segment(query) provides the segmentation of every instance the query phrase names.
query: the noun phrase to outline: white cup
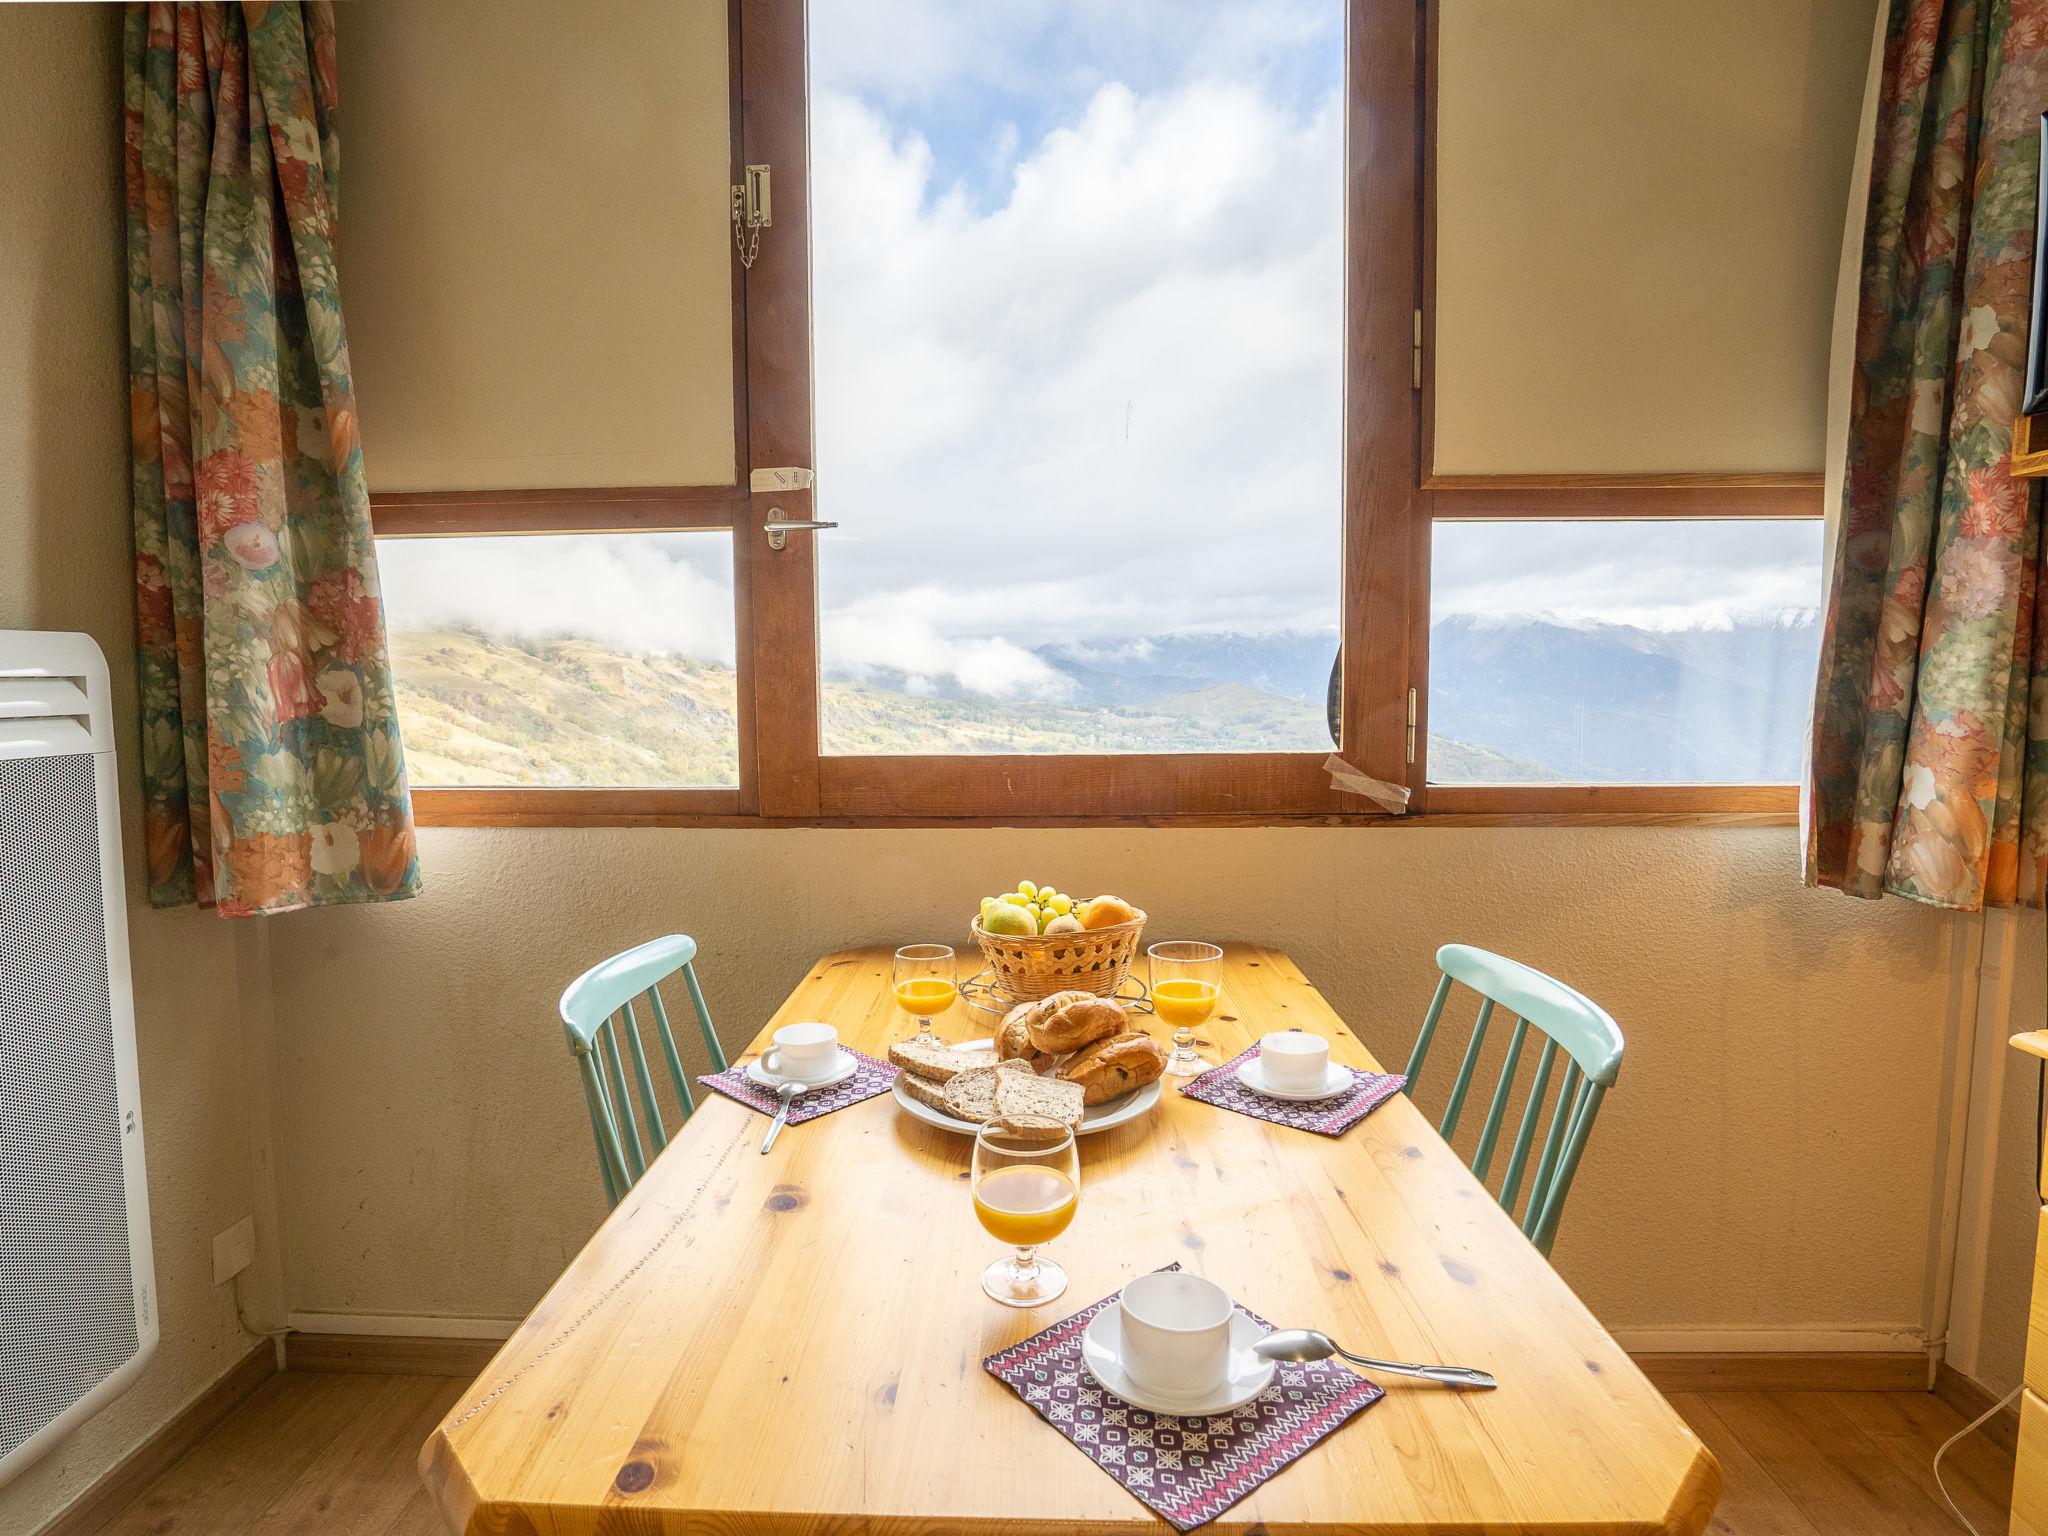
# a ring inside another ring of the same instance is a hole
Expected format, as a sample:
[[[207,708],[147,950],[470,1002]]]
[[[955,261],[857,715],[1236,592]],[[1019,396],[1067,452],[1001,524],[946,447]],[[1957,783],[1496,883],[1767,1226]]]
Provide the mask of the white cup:
[[[837,1064],[838,1040],[836,1028],[826,1023],[803,1022],[781,1027],[775,1031],[772,1047],[760,1058],[761,1069],[766,1075],[804,1082],[816,1082],[829,1074]]]
[[[1230,1325],[1233,1308],[1229,1293],[1202,1277],[1182,1271],[1160,1271],[1137,1277],[1124,1286],[1119,1300],[1122,1368],[1135,1385],[1165,1396],[1194,1397],[1221,1387],[1228,1378]]]
[[[1321,1037],[1299,1030],[1268,1033],[1259,1042],[1259,1060],[1262,1072],[1270,1086],[1287,1090],[1306,1090],[1319,1087],[1326,1079],[1329,1060],[1329,1043]]]

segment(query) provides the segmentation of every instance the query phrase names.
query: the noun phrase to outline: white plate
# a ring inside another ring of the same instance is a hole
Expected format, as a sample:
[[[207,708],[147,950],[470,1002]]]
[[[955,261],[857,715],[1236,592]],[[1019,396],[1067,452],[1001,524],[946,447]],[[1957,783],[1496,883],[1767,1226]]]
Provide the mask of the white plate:
[[[787,1081],[797,1081],[805,1083],[808,1092],[840,1084],[853,1075],[859,1066],[858,1060],[841,1047],[838,1051],[838,1061],[834,1068],[824,1076],[815,1080],[809,1080],[771,1075],[762,1070],[758,1058],[748,1064],[744,1074],[749,1081],[772,1092],[780,1088]]]
[[[1233,1308],[1230,1332],[1229,1372],[1226,1381],[1212,1392],[1188,1398],[1158,1396],[1132,1383],[1121,1367],[1121,1312],[1113,1301],[1092,1320],[1084,1334],[1083,1353],[1085,1367],[1098,1384],[1133,1406],[1156,1413],[1187,1417],[1197,1417],[1225,1413],[1255,1399],[1271,1384],[1277,1368],[1276,1363],[1253,1354],[1252,1347],[1267,1331],[1239,1309]]]
[[[1274,1086],[1267,1081],[1259,1059],[1255,1056],[1237,1068],[1236,1076],[1242,1085],[1260,1095],[1289,1101],[1306,1102],[1328,1098],[1349,1091],[1358,1081],[1355,1072],[1334,1062],[1326,1063],[1326,1076],[1321,1085],[1306,1090]]]
[[[1085,1108],[1077,1135],[1087,1135],[1106,1130],[1134,1119],[1148,1111],[1161,1097],[1162,1079],[1155,1080],[1117,1098]],[[945,1113],[913,1097],[901,1085],[900,1078],[892,1084],[892,1095],[900,1105],[915,1117],[937,1128],[973,1136],[980,1130],[979,1125]],[[960,1048],[970,1050],[991,1045],[990,1039],[959,1042]]]

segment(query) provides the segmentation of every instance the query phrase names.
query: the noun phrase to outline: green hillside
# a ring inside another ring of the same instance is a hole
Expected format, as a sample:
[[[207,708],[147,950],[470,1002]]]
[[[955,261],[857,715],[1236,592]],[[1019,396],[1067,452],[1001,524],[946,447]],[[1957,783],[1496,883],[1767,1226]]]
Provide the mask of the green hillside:
[[[414,785],[731,785],[737,783],[736,679],[728,667],[674,657],[621,653],[587,640],[522,641],[459,630],[394,632],[391,647],[410,776]],[[1140,706],[1073,706],[1050,703],[921,697],[836,681],[822,689],[823,733],[829,750],[842,753],[1061,753],[1318,750],[1327,742],[1321,706],[1232,683],[1172,694]],[[1466,781],[1555,778],[1540,768],[1432,737],[1432,763]]]

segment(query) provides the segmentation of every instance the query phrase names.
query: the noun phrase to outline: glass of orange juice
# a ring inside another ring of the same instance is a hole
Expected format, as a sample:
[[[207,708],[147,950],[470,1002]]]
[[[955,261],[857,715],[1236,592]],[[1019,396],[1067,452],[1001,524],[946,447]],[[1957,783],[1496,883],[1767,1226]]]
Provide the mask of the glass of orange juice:
[[[1175,1048],[1165,1070],[1168,1075],[1196,1075],[1215,1064],[1196,1051],[1195,1029],[1211,1017],[1220,997],[1223,951],[1214,944],[1196,941],[1168,941],[1148,945],[1151,1002],[1158,1017],[1172,1028]]]
[[[900,948],[895,952],[893,973],[893,994],[900,1007],[923,1027],[922,1022],[950,1008],[957,998],[955,951],[951,947],[939,944],[915,944]]]
[[[1058,1263],[1038,1256],[1036,1248],[1061,1234],[1071,1222],[1078,1203],[1079,1171],[1077,1148],[1072,1131],[1060,1131],[1056,1138],[1035,1139],[995,1122],[981,1126],[976,1136],[970,1185],[978,1220],[993,1237],[1014,1247],[1014,1254],[991,1263],[982,1273],[983,1291],[1001,1304],[1023,1309],[1058,1297],[1067,1288],[1068,1276]]]

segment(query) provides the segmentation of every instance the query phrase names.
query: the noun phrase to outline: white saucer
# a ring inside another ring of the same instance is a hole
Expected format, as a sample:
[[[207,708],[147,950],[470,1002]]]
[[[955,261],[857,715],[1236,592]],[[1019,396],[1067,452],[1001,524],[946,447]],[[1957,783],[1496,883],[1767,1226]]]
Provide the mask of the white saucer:
[[[1263,1096],[1290,1101],[1308,1102],[1327,1098],[1349,1091],[1357,1081],[1355,1072],[1334,1062],[1327,1063],[1325,1077],[1321,1084],[1309,1089],[1283,1088],[1269,1084],[1258,1057],[1254,1056],[1237,1069],[1236,1076],[1243,1086]]]
[[[1100,1385],[1132,1406],[1156,1413],[1196,1418],[1228,1412],[1255,1399],[1273,1382],[1277,1363],[1256,1356],[1250,1347],[1268,1331],[1242,1311],[1232,1308],[1229,1367],[1226,1382],[1210,1392],[1188,1397],[1168,1397],[1146,1391],[1130,1381],[1121,1367],[1121,1311],[1114,1301],[1093,1318],[1083,1337],[1083,1359],[1089,1375]]]
[[[860,1061],[841,1047],[838,1051],[838,1061],[833,1069],[820,1078],[813,1080],[771,1075],[762,1069],[758,1058],[746,1065],[745,1076],[749,1081],[772,1092],[778,1089],[787,1081],[803,1082],[808,1092],[836,1085],[851,1077],[858,1069]]]

